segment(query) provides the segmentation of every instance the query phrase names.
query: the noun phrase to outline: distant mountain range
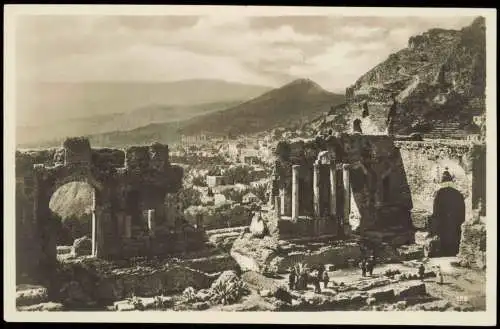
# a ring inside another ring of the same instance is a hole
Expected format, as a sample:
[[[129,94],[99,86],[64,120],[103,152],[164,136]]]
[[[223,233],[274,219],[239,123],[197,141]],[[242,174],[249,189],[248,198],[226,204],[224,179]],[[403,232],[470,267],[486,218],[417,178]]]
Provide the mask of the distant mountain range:
[[[45,145],[47,141],[57,141],[69,136],[96,134],[134,129],[148,124],[162,122],[183,121],[194,116],[228,108],[257,96],[273,88],[272,87],[251,85],[215,80],[187,80],[175,82],[153,83],[90,82],[82,83],[22,83],[18,85],[17,99],[16,103],[17,123],[16,143],[18,146]]]
[[[272,90],[256,98],[226,110],[192,118],[183,125],[181,132],[186,135],[193,135],[201,132],[211,134],[234,135],[254,133],[278,127],[294,125],[298,123],[305,123],[330,110],[330,108],[344,101],[344,96],[328,92],[316,83],[308,79],[298,79],[277,89]]]
[[[159,106],[140,109],[124,114],[116,114],[76,120],[69,122],[67,126],[61,124],[59,129],[65,129],[64,134],[60,131],[50,133],[59,134],[60,138],[45,139],[39,138],[36,143],[29,144],[25,147],[40,146],[59,146],[65,135],[87,135],[94,146],[124,146],[134,144],[148,144],[156,141],[166,143],[170,143],[178,141],[182,135],[195,135],[203,133],[209,135],[235,135],[259,132],[276,127],[287,126],[306,122],[328,111],[331,107],[343,102],[344,96],[326,91],[313,81],[306,79],[298,79],[284,86],[264,93],[259,96],[247,101],[230,101],[189,106],[163,107]],[[75,130],[75,126],[80,127],[79,133]],[[95,133],[85,133],[84,129]],[[31,135],[40,136],[43,132]],[[34,131],[29,129],[26,134]],[[197,93],[196,89],[193,94]]]

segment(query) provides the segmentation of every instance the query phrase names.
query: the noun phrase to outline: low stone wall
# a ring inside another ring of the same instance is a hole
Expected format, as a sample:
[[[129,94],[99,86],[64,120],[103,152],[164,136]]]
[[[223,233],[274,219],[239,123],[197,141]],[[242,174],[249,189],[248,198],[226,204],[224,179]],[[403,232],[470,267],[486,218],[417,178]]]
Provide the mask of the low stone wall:
[[[184,212],[185,218],[189,223],[196,224],[197,222],[197,216],[200,215],[203,227],[206,230],[210,230],[249,225],[252,214],[251,210],[247,207],[237,204],[227,204],[229,205],[215,206],[194,206],[189,208]]]
[[[338,226],[337,221],[330,219],[314,219],[300,218],[296,221],[282,219],[278,221],[278,227],[279,237],[282,239],[287,239],[301,237],[327,235],[336,235],[338,232]]]
[[[200,289],[209,287],[215,277],[202,271],[191,268],[181,263],[176,264],[172,262],[166,263],[157,262],[126,264],[113,263],[91,258],[82,258],[66,260],[63,264],[56,279],[58,287],[57,299],[65,305],[78,306],[93,304],[105,305],[135,295],[147,297],[180,292],[189,286]]]

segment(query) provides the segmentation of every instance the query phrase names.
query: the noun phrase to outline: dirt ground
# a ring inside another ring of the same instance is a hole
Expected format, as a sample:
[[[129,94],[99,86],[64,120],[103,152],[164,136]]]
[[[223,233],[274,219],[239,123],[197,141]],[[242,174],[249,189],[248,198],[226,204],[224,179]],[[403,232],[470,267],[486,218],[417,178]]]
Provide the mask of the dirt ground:
[[[452,266],[452,262],[456,261],[456,257],[443,257],[439,258],[430,258],[426,264],[426,267],[440,266],[444,279],[443,284],[439,284],[435,278],[430,278],[424,280],[428,294],[437,299],[449,301],[452,305],[463,306],[468,306],[477,311],[482,311],[486,309],[486,277],[485,272],[476,270]],[[342,282],[346,284],[357,281],[365,280],[369,280],[369,277],[363,278],[359,269],[355,268],[350,268],[327,272],[330,278],[330,282],[326,289],[321,285],[322,292],[325,294],[335,293],[331,288],[334,280],[338,285]],[[386,269],[397,269],[403,272],[411,271],[416,272],[417,268],[401,263],[383,264],[376,266],[372,277],[381,277]],[[284,275],[281,280],[285,285],[288,281],[288,276]],[[315,288],[309,286],[310,291]]]

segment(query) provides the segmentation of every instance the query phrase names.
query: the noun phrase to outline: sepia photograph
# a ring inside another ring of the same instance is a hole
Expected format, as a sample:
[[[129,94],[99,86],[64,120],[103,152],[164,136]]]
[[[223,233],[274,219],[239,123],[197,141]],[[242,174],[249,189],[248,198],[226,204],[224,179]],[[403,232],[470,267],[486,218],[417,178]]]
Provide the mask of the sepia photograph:
[[[496,315],[496,9],[309,7],[58,5],[10,5],[5,7],[4,43],[4,205],[4,308],[6,321],[87,322],[198,322],[368,324],[495,324]]]

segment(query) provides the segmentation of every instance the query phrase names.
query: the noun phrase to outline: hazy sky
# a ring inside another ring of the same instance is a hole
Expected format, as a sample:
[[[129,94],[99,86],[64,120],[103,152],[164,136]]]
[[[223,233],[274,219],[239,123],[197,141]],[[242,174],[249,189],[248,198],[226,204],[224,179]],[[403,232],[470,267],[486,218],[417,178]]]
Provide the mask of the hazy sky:
[[[277,86],[297,78],[309,78],[331,91],[344,92],[346,87],[393,52],[405,47],[409,37],[435,27],[458,29],[471,23],[474,17],[386,17],[296,16],[257,17],[173,16],[75,16],[27,16],[19,19],[17,28],[16,67],[19,80],[56,81],[165,81],[189,79],[221,79],[229,81]]]

